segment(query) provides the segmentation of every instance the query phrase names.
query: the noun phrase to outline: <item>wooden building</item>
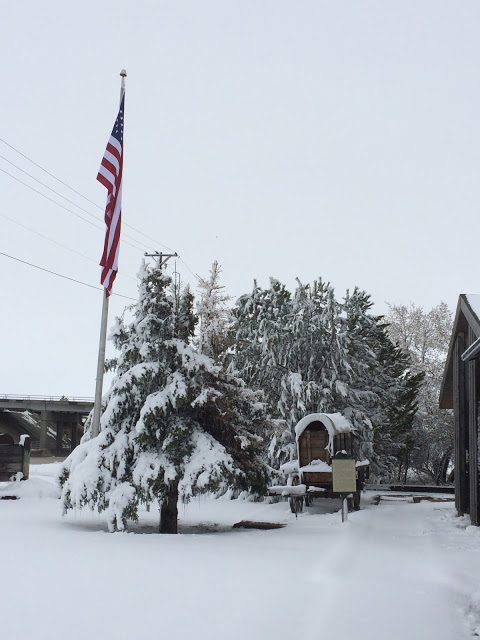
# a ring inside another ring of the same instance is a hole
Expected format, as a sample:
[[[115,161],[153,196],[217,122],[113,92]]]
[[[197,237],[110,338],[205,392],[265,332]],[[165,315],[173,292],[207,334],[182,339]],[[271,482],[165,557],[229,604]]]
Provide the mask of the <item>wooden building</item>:
[[[30,437],[27,435],[22,436],[19,444],[15,444],[12,436],[5,434],[0,434],[0,482],[9,482],[13,477],[17,476],[16,480],[21,479],[25,480],[29,478],[30,452]]]
[[[454,474],[455,484],[455,502],[458,515],[469,514],[472,524],[480,526],[480,484],[479,461],[479,438],[480,364],[480,295],[468,295],[462,294],[459,299],[449,349],[440,396],[440,408],[454,410],[455,422]]]

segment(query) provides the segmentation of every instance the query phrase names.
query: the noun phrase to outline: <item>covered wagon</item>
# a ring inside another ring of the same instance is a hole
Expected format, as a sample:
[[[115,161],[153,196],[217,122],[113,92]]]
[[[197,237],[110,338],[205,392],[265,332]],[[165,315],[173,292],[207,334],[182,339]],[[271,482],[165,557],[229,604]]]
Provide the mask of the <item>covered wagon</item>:
[[[287,479],[287,485],[270,487],[270,494],[289,496],[292,512],[302,510],[304,501],[308,504],[309,500],[316,495],[324,497],[338,497],[343,494],[339,482],[334,486],[334,464],[337,469],[337,481],[339,476],[339,468],[349,468],[351,476],[348,493],[352,494],[352,507],[358,510],[360,506],[360,495],[369,467],[369,460],[356,461],[353,456],[353,440],[355,436],[355,429],[347,419],[339,413],[314,413],[306,416],[300,420],[295,429],[298,458],[283,465],[280,469]],[[336,462],[344,461],[340,465]]]

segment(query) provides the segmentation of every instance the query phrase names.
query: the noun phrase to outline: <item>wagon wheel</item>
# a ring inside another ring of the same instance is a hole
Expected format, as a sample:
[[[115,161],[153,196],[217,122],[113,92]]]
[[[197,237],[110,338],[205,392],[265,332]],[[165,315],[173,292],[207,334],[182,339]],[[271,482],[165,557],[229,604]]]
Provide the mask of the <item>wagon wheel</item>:
[[[296,515],[302,512],[303,508],[303,497],[290,497],[289,499],[290,511]]]
[[[361,495],[361,491],[359,490],[353,493],[353,509],[356,511],[360,510]]]
[[[294,513],[297,518],[298,513],[301,513],[303,509],[303,496],[291,496],[289,499],[289,503],[291,512]],[[299,476],[294,476],[292,482],[292,486],[296,486],[300,484]]]

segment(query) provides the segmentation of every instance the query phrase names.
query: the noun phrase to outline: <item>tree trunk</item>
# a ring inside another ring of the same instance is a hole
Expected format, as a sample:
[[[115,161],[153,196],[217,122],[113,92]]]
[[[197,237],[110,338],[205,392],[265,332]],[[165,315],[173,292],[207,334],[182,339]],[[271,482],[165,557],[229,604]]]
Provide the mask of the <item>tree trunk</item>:
[[[178,534],[178,481],[177,480],[171,487],[161,505],[160,512],[160,518],[159,533],[174,534]]]
[[[436,480],[436,485],[441,485],[446,484],[447,480],[447,473],[450,462],[452,452],[449,448],[443,455],[437,471]]]
[[[409,455],[406,455],[405,460],[405,468],[404,472],[403,483],[405,484],[407,483],[409,467],[410,465],[410,460]]]

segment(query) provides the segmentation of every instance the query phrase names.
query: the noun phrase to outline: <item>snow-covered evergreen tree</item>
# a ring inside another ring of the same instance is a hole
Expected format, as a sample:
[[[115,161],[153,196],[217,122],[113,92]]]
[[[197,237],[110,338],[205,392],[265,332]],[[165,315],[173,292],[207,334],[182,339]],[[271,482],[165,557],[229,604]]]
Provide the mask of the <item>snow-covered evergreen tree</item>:
[[[263,392],[270,412],[278,418],[270,435],[272,441],[269,450],[269,463],[277,467],[284,461],[292,458],[295,449],[292,438],[291,422],[285,420],[286,416],[278,409],[285,377],[288,373],[286,366],[290,345],[291,334],[288,329],[288,323],[291,317],[291,296],[283,284],[272,278],[270,289],[263,290],[254,283],[252,294],[241,296],[233,313],[235,318],[231,340],[234,352],[230,353],[228,371],[232,374],[238,375],[250,386]]]
[[[410,355],[388,340],[383,351],[378,357],[389,364],[392,373],[396,378],[396,394],[394,400],[388,404],[387,418],[383,423],[378,425],[375,432],[376,448],[380,455],[388,464],[389,475],[397,481],[406,481],[418,443],[417,434],[418,419],[417,421],[419,392],[424,378],[423,372],[413,372]]]
[[[231,310],[226,306],[231,297],[224,293],[224,288],[220,283],[221,268],[216,260],[212,265],[209,279],[200,278],[198,287],[199,295],[196,307],[199,320],[197,342],[199,352],[213,358],[217,363],[219,358],[228,349],[228,332],[232,317]]]
[[[272,413],[285,421],[286,429],[278,428],[270,448],[271,462],[277,464],[295,455],[293,426],[306,414],[316,412],[342,412],[356,428],[355,452],[358,458],[372,460],[378,470],[382,467],[378,453],[385,457],[386,447],[379,446],[392,440],[393,428],[388,430],[390,411],[405,390],[404,369],[398,359],[394,364],[384,356],[386,345],[394,346],[388,336],[382,319],[369,313],[372,304],[368,295],[356,288],[352,294],[348,293],[342,303],[337,300],[330,284],[319,280],[310,285],[298,284],[293,296],[277,280],[271,280],[270,289],[263,290],[256,286],[251,294],[240,298],[235,311],[236,331],[231,367],[251,384],[264,390]],[[375,441],[375,430],[377,426],[382,437]]]
[[[353,370],[351,378],[349,407],[343,409],[344,414],[354,423],[361,421],[365,425],[358,431],[361,435],[358,441],[360,455],[363,450],[374,463],[374,469],[378,475],[390,476],[397,456],[404,445],[407,431],[412,428],[412,416],[416,409],[415,399],[418,386],[417,380],[410,375],[408,357],[396,347],[388,335],[387,326],[382,316],[377,316],[371,313],[372,301],[367,293],[356,288],[351,295],[348,291],[343,304],[347,334],[352,337],[348,354],[348,358]]]
[[[120,353],[113,365],[117,373],[106,399],[101,419],[101,432],[97,438],[84,440],[65,462],[62,477],[62,497],[64,509],[88,507],[106,512],[110,530],[124,530],[128,520],[137,520],[140,503],[158,502],[160,506],[160,532],[177,532],[178,499],[186,501],[196,495],[210,491],[220,496],[230,488],[238,491],[263,492],[266,484],[266,469],[259,454],[266,410],[256,395],[234,376],[226,376],[208,355],[198,353],[191,345],[195,322],[192,309],[193,297],[188,290],[171,289],[171,281],[158,266],[142,269],[139,298],[133,322],[127,326],[119,320],[113,332],[114,343]]]

